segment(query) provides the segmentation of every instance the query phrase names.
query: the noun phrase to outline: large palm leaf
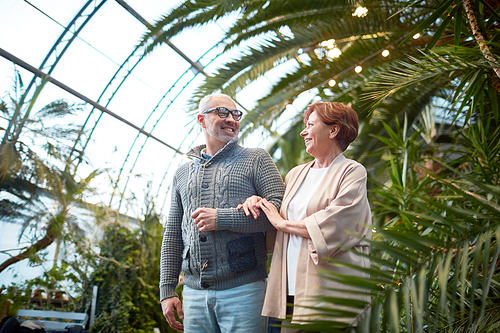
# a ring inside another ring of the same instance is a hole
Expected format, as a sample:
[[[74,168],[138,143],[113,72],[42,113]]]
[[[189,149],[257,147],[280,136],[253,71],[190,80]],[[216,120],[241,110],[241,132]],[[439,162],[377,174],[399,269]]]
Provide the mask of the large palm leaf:
[[[187,1],[157,21],[142,41],[150,46],[149,52],[167,39],[190,27],[206,24],[221,17],[232,15],[234,23],[228,29],[225,38],[228,61],[208,77],[192,96],[190,109],[194,110],[199,100],[206,94],[221,91],[235,97],[246,92],[245,88],[265,76],[273,84],[265,91],[258,91],[259,95],[264,95],[253,109],[248,111],[242,122],[242,139],[260,127],[271,130],[273,121],[282,116],[287,105],[306,93],[325,99],[351,103],[361,116],[361,121],[371,125],[372,114],[360,97],[360,93],[366,84],[379,74],[387,71],[388,64],[399,59],[406,59],[407,55],[419,56],[418,48],[423,47],[430,41],[432,34],[441,27],[436,24],[429,25],[427,35],[417,40],[410,39],[401,45],[403,38],[410,36],[417,22],[433,17],[434,10],[441,7],[439,1],[410,6],[404,1],[364,1],[362,5],[368,9],[368,15],[364,17],[352,16],[354,9],[358,6],[358,2],[307,1]],[[415,90],[414,99],[429,102],[433,96],[444,94],[440,88],[446,86],[446,80],[442,78],[438,84],[430,85],[425,81]],[[333,58],[327,54],[334,45],[344,52],[339,58]],[[376,119],[380,127],[380,120],[390,121],[400,111],[393,109],[382,119]],[[363,74],[355,74],[353,70],[358,63],[364,66]],[[361,144],[360,148],[376,144],[371,137],[363,135],[371,144]],[[390,49],[391,57],[385,58],[380,55],[384,49]],[[338,84],[332,88],[328,85],[333,78]],[[363,155],[364,151],[358,151],[357,156]],[[326,43],[334,39],[336,44]],[[289,129],[283,128],[282,133]]]
[[[372,294],[371,319],[363,322],[357,330],[367,332],[485,332],[497,330],[500,315],[498,262],[500,229],[498,167],[499,163],[498,106],[499,81],[495,74],[498,68],[498,1],[437,0],[424,2],[406,1],[363,1],[369,13],[365,18],[352,17],[353,4],[328,1],[269,1],[188,1],[158,22],[144,41],[153,48],[166,38],[198,23],[205,24],[224,15],[234,14],[235,21],[226,34],[228,62],[207,78],[193,96],[193,105],[205,94],[221,91],[237,97],[247,86],[265,76],[271,81],[270,87],[243,120],[243,136],[263,128],[275,137],[270,150],[280,157],[278,164],[282,173],[303,159],[303,146],[290,139],[300,131],[302,109],[298,108],[297,116],[284,111],[288,105],[307,94],[310,100],[335,100],[351,104],[359,115],[361,128],[359,138],[348,153],[363,161],[372,176],[370,199],[375,213],[376,236],[372,242],[370,279],[355,279],[345,276],[328,276]],[[436,122],[427,116],[439,100],[444,106],[438,115],[444,132],[435,133]],[[342,325],[311,320],[311,330],[332,331]],[[328,55],[332,38],[343,53],[338,59]],[[353,69],[360,63],[364,68],[361,74],[354,74]],[[325,308],[326,318],[332,319],[337,314]],[[386,47],[391,53],[387,59],[379,55]],[[288,127],[277,131],[272,124],[283,123]],[[346,300],[330,299],[326,301],[344,305]],[[278,120],[285,115],[293,119],[287,122]],[[419,39],[411,38],[417,33],[422,34]],[[338,83],[330,88],[332,78]]]

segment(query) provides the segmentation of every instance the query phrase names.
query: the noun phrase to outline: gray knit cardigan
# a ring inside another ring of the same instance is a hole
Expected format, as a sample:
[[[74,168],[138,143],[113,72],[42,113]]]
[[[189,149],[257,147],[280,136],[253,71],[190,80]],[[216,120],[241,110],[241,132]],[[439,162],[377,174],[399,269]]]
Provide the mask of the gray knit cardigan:
[[[181,269],[184,273],[183,284],[194,289],[209,289],[224,290],[267,278],[265,239],[264,231],[273,228],[263,213],[256,221],[252,216],[247,217],[242,211],[236,210],[236,206],[252,195],[264,197],[279,209],[285,189],[282,179],[272,159],[265,150],[258,148],[244,148],[238,144],[236,137],[208,161],[200,155],[204,145],[193,148],[188,154],[193,160],[180,166],[174,175],[170,210],[163,236],[160,269],[160,300],[175,296],[175,289],[178,283]],[[217,208],[217,225],[215,231],[200,232],[190,216],[199,207]]]

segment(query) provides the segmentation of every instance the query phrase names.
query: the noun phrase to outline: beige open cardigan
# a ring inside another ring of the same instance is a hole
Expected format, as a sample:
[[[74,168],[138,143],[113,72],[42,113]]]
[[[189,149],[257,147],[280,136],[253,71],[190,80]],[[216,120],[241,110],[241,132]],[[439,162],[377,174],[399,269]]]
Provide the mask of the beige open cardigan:
[[[368,268],[370,264],[368,259],[359,256],[351,252],[345,251],[345,248],[356,248],[356,250],[368,253],[368,243],[355,237],[348,235],[345,231],[370,239],[371,235],[371,212],[367,197],[366,185],[367,177],[365,168],[360,164],[339,154],[328,168],[323,180],[309,202],[306,211],[305,223],[311,239],[303,238],[299,253],[295,293],[295,304],[292,323],[299,323],[304,320],[312,320],[315,313],[314,309],[299,307],[300,305],[321,307],[328,306],[310,298],[319,295],[335,297],[347,297],[370,301],[370,297],[325,290],[324,287],[346,290],[346,287],[342,284],[318,277],[318,270],[326,270],[359,277],[366,277],[368,275],[347,267],[334,266],[328,263],[327,256],[346,262]],[[268,245],[274,246],[273,257],[262,315],[282,319],[286,317],[287,277],[287,248],[289,233],[278,232],[268,236]],[[287,220],[287,207],[315,161],[295,167],[286,176],[286,189],[281,209],[281,215]],[[339,317],[322,319],[339,321],[356,325],[356,319]],[[341,306],[334,306],[340,310],[354,310]]]

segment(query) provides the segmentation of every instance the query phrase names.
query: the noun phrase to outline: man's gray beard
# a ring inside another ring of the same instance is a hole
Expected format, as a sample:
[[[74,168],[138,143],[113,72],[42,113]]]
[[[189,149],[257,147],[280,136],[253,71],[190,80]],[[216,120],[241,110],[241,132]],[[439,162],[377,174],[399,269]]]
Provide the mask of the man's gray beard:
[[[222,143],[226,144],[233,139],[233,138],[238,137],[239,132],[236,132],[236,129],[235,131],[236,135],[232,137],[230,137],[224,134],[222,129],[216,130],[213,128],[216,126],[207,126],[206,128],[207,134],[208,134],[213,137],[219,141],[224,142]]]

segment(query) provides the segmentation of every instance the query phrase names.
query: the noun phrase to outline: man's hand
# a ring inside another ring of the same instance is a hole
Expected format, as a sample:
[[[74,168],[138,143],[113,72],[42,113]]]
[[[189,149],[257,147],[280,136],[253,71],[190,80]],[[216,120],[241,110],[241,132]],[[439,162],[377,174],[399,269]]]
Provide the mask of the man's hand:
[[[257,205],[262,199],[261,197],[254,195],[248,198],[247,198],[243,204],[239,204],[237,207],[238,211],[239,210],[243,208],[245,215],[249,216],[251,213],[255,220],[256,219],[260,216],[259,206]]]
[[[183,332],[184,328],[182,324],[176,320],[175,315],[176,311],[178,316],[182,321],[184,318],[184,316],[181,303],[178,297],[171,297],[161,301],[162,312],[168,323],[170,327],[178,331]]]
[[[216,209],[212,208],[200,207],[193,212],[191,216],[194,220],[194,222],[198,227],[200,232],[211,231],[216,230],[217,213]]]

